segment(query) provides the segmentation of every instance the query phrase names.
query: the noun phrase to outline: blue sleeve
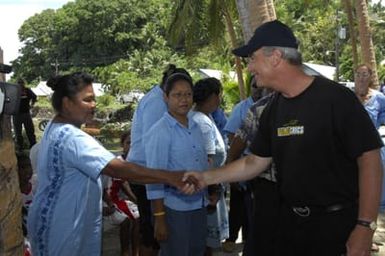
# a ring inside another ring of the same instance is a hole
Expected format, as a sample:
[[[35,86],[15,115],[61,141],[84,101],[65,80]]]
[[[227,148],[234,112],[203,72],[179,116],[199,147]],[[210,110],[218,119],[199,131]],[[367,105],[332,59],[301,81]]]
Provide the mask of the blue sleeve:
[[[150,168],[163,169],[167,169],[168,165],[170,144],[171,139],[170,134],[164,127],[159,127],[158,125],[154,125],[145,136],[144,141],[146,141],[145,146],[146,165]],[[164,184],[147,184],[146,187],[147,192],[147,196],[149,200],[164,198]]]
[[[223,129],[227,132],[235,134],[241,125],[242,121],[241,112],[241,108],[240,104],[237,104],[234,108],[232,112],[232,113],[228,119],[225,128]]]
[[[215,128],[211,125],[213,124],[206,123],[202,124],[201,129],[204,141],[204,147],[208,155],[213,155],[216,153],[215,140],[216,140],[215,131],[213,128]]]
[[[380,95],[378,98],[380,107],[378,117],[378,126],[383,125],[385,125],[385,97],[384,95]]]
[[[143,113],[142,120],[143,122],[142,131],[147,132],[164,114],[167,110],[167,107],[163,100],[164,99],[158,99],[153,101],[148,105]]]
[[[98,142],[90,136],[82,132],[71,137],[67,144],[67,148],[63,156],[64,160],[74,167],[93,179],[96,180],[98,179],[101,172],[110,161],[116,157],[113,154],[107,150]]]

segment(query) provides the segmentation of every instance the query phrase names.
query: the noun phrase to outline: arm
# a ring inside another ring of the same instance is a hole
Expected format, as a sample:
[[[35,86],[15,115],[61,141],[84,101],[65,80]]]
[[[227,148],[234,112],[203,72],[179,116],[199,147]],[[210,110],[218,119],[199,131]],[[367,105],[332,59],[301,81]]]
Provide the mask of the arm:
[[[31,99],[31,106],[34,106],[35,102],[36,104],[37,98],[37,97],[35,93],[30,89],[29,90],[29,91]]]
[[[247,145],[245,141],[244,141],[238,136],[234,136],[229,149],[226,161],[226,163],[228,163],[232,162],[241,157],[243,152],[245,149]]]
[[[135,203],[137,203],[137,199],[135,195],[131,189],[130,184],[126,181],[125,181],[121,183],[121,188],[124,193],[125,193],[129,200]]]
[[[152,210],[153,216],[154,214],[154,236],[157,240],[158,241],[163,241],[167,240],[168,232],[166,218],[164,205],[163,201],[163,197],[162,199],[159,199],[151,200]]]
[[[182,181],[183,172],[170,172],[162,170],[152,169],[147,168],[136,164],[124,161],[115,158],[110,161],[102,171],[103,174],[108,175],[112,177],[124,179],[144,184],[155,183],[166,183],[170,185],[174,186],[181,189],[184,185]]]
[[[369,221],[376,221],[377,217],[380,199],[382,178],[382,167],[379,149],[364,152],[357,160],[359,171],[359,208],[358,219]],[[357,224],[351,233],[347,243],[348,255],[365,255],[361,253],[370,252],[371,243],[374,232],[368,228],[358,225]]]
[[[234,182],[248,180],[258,175],[268,168],[272,161],[272,157],[262,157],[255,155],[251,154],[219,168],[213,169],[202,173],[194,172],[188,172],[184,175],[183,180],[186,181],[191,181],[199,187],[196,189],[201,189],[209,185],[224,182]],[[188,189],[182,189],[182,192],[189,194],[191,194],[192,187],[188,187]]]

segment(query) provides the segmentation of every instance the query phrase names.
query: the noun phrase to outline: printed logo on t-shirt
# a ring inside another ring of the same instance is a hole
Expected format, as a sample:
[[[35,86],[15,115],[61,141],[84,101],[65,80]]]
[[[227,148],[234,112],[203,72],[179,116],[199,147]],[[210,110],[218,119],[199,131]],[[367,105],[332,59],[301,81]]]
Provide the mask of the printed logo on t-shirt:
[[[295,136],[304,134],[304,126],[299,124],[299,121],[297,120],[292,120],[287,123],[282,126],[284,127],[278,127],[277,129],[277,133],[278,137]]]

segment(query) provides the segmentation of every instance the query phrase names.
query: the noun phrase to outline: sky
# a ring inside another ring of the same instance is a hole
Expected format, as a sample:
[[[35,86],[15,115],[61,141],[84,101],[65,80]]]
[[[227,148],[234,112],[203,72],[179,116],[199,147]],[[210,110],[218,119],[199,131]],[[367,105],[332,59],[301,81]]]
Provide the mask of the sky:
[[[57,9],[64,5],[64,4],[74,0],[0,0],[0,22],[1,26],[0,41],[0,46],[3,51],[4,63],[8,65],[12,61],[18,57],[18,49],[22,46],[18,38],[18,30],[21,26],[25,20],[37,13],[49,8],[53,9]]]

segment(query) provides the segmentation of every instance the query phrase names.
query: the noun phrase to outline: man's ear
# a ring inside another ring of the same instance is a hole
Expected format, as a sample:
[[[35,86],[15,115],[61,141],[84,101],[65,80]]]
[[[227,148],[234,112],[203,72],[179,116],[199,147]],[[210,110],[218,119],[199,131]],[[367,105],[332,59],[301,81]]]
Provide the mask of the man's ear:
[[[271,62],[274,67],[277,66],[281,63],[282,59],[282,52],[276,49],[274,49],[272,53],[272,55]]]

